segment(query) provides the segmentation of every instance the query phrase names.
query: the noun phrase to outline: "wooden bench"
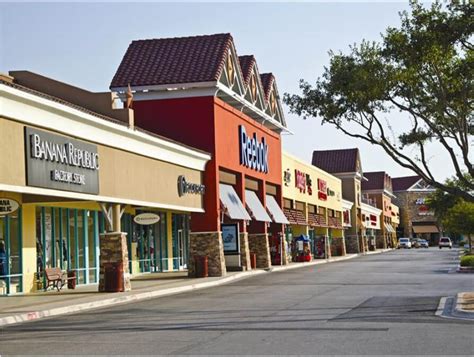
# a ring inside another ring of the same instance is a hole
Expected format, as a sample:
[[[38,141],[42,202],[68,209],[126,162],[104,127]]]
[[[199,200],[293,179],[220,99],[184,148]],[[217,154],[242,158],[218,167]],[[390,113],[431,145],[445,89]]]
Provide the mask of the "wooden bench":
[[[61,290],[68,280],[75,279],[75,277],[67,277],[63,271],[58,267],[53,267],[55,268],[45,268],[45,275],[47,283],[46,284],[45,290],[47,290],[51,286],[55,288],[59,291]]]

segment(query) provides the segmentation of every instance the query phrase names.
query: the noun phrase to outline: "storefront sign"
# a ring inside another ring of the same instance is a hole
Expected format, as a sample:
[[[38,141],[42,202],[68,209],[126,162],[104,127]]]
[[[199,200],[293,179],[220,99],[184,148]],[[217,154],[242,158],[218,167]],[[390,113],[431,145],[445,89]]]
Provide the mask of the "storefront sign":
[[[371,223],[372,226],[376,226],[377,224],[377,216],[375,215],[370,215],[370,219]]]
[[[426,199],[424,198],[419,198],[415,201],[415,205],[425,205]]]
[[[290,169],[286,169],[284,172],[284,176],[283,179],[285,186],[289,186],[289,185],[291,182],[291,174]]]
[[[321,200],[326,201],[327,199],[327,183],[325,180],[319,179],[318,180],[318,198]]]
[[[239,234],[238,224],[221,224],[222,235],[224,252],[227,253],[240,253]]]
[[[240,164],[246,167],[260,172],[267,173],[269,169],[268,164],[268,145],[267,145],[264,137],[263,136],[260,143],[255,132],[251,138],[247,134],[244,126],[240,124],[239,128],[240,157]]]
[[[12,199],[4,198],[0,198],[0,216],[7,215],[12,213],[16,211],[19,207],[19,203],[16,201]]]
[[[299,190],[302,193],[306,193],[306,192],[310,195],[312,195],[312,182],[311,178],[309,174],[306,174],[296,169],[295,170],[295,185]]]
[[[49,188],[77,192],[99,194],[99,181],[98,177],[99,163],[99,156],[97,152],[97,146],[86,143],[70,138],[30,128],[25,128],[25,138],[27,177],[27,185],[32,186]]]
[[[143,225],[151,225],[156,223],[160,221],[160,216],[154,213],[142,213],[140,214],[139,214],[134,217],[134,221],[136,224]]]
[[[184,176],[180,175],[178,178],[178,194],[180,197],[185,195],[188,194],[201,194],[201,195],[205,193],[205,185],[187,182]]]

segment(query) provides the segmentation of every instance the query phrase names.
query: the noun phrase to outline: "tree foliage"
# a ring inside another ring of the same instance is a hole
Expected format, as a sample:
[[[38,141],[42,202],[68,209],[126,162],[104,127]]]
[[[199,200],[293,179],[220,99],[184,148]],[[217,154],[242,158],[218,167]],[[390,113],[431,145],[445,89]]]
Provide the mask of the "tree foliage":
[[[329,123],[348,135],[382,147],[395,162],[421,176],[426,182],[443,191],[462,198],[468,202],[474,202],[474,168],[469,153],[474,127],[473,109],[474,105],[473,81],[474,65],[474,46],[472,42],[474,30],[474,7],[468,3],[452,4],[444,6],[437,1],[427,8],[416,1],[411,1],[411,13],[405,12],[400,14],[401,28],[388,27],[380,43],[364,41],[360,44],[351,46],[349,54],[330,52],[330,64],[313,86],[304,80],[300,81],[301,95],[286,93],[284,99],[292,112],[305,117],[320,117],[323,124]],[[454,172],[462,186],[450,186],[435,178],[426,144],[437,141],[450,157],[447,169]],[[394,133],[393,112],[397,113],[397,121],[409,120],[402,133]]]

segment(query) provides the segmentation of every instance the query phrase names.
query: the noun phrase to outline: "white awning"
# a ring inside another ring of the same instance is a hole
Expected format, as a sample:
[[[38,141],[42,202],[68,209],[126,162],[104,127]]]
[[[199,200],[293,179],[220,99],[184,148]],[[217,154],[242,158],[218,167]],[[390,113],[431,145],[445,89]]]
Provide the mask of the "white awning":
[[[266,195],[266,207],[272,218],[275,223],[285,224],[289,224],[289,222],[278,204],[273,196],[269,195]]]
[[[231,219],[240,220],[251,220],[251,219],[241,201],[233,187],[229,185],[223,184],[219,184],[220,196],[221,203],[223,204],[226,209],[226,213]]]
[[[395,231],[391,225],[391,224],[384,222],[385,227],[387,232],[392,233],[396,232]]]
[[[245,193],[246,194],[245,198],[245,202],[248,209],[253,217],[256,221],[270,222],[272,221],[270,217],[267,213],[265,209],[256,194],[256,193],[250,190],[246,190]]]

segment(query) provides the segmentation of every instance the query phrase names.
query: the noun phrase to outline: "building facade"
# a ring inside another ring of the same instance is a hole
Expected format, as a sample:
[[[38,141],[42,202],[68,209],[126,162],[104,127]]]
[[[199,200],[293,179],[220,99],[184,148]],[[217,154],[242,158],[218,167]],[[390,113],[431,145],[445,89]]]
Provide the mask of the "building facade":
[[[116,117],[106,116],[60,97],[68,89],[78,101],[93,97],[92,93],[33,74],[12,72],[10,76],[0,77],[0,168],[0,195],[3,206],[0,216],[0,243],[6,254],[0,277],[6,287],[5,294],[28,293],[44,288],[46,269],[55,267],[74,272],[78,284],[98,284],[103,287],[105,265],[109,263],[122,264],[124,283],[129,289],[129,275],[152,271],[168,271],[186,268],[189,253],[184,248],[189,237],[189,219],[191,212],[203,212],[203,171],[210,158],[210,154],[133,128],[133,112],[127,109],[117,110]],[[189,184],[185,194],[178,187],[184,181]],[[145,222],[143,213],[148,214],[153,220]],[[108,93],[108,110],[113,114]]]
[[[131,43],[111,83],[111,89],[120,92],[125,101],[129,87],[133,92],[133,106],[135,113],[135,122],[138,126],[211,153],[212,157],[205,170],[204,183],[206,187],[205,214],[198,213],[192,214],[191,225],[189,275],[194,276],[194,256],[204,255],[209,257],[209,276],[224,276],[227,270],[246,270],[251,268],[250,255],[255,254],[257,268],[271,267],[270,242],[282,239],[286,221],[281,209],[282,200],[281,155],[281,132],[287,130],[274,75],[270,73],[260,74],[254,56],[238,56],[230,34],[137,41]]]
[[[390,176],[385,172],[381,171],[379,172],[368,172],[364,173],[364,176],[367,180],[362,181],[362,194],[365,199],[375,203],[376,207],[382,210],[380,229],[376,237],[376,249],[385,249],[389,247],[396,247],[397,242],[396,231],[392,224],[392,200],[395,196],[392,191],[392,181]]]
[[[440,235],[440,230],[439,225],[432,211],[428,207],[426,204],[427,197],[435,191],[432,186],[428,185],[418,176],[407,176],[392,179],[394,193],[396,194],[396,202],[400,208],[400,223],[399,232],[405,237],[417,237],[427,239],[430,245],[437,245]]]
[[[342,198],[352,203],[350,215],[345,221],[350,222],[345,231],[345,244],[347,253],[361,253],[366,252],[368,248],[366,244],[364,223],[362,219],[361,204],[362,206],[361,184],[364,179],[359,151],[356,147],[352,149],[330,150],[323,150],[313,151],[312,164],[317,167],[333,175],[341,180],[342,186]]]
[[[296,245],[294,240],[301,235],[308,236],[310,251],[313,258],[325,258],[333,256],[341,256],[346,254],[344,238],[342,196],[341,180],[334,176],[285,152],[282,155],[283,205],[285,214],[289,222],[286,232],[287,243],[291,248],[293,261],[299,261],[302,252]]]

